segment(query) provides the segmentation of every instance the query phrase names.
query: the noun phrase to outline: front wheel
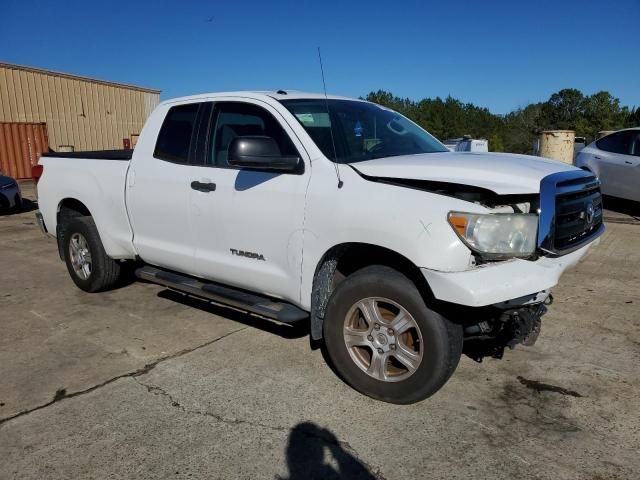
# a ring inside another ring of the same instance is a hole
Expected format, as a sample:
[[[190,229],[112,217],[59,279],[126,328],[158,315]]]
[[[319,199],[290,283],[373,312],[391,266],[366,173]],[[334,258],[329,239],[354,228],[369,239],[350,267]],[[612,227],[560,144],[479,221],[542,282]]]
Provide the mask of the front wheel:
[[[373,398],[392,403],[403,404],[415,403],[432,395],[444,385],[455,369],[461,356],[463,336],[461,326],[454,324],[434,311],[428,308],[414,283],[397,271],[385,266],[371,266],[352,274],[337,286],[328,303],[324,326],[324,335],[327,351],[337,371],[352,387]]]
[[[61,230],[63,234],[62,241],[65,262],[70,275],[75,284],[81,289],[88,292],[97,292],[107,290],[117,284],[120,276],[120,264],[106,255],[95,224],[91,217],[71,217]]]

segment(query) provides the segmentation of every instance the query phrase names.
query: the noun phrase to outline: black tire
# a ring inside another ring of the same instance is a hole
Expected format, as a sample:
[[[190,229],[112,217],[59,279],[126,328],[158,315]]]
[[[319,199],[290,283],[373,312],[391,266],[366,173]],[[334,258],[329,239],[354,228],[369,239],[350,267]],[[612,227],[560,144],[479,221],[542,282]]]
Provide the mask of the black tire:
[[[463,340],[462,327],[453,323],[426,306],[423,298],[414,283],[405,276],[394,269],[384,266],[371,266],[362,269],[349,276],[336,287],[328,303],[326,315],[323,324],[324,339],[327,352],[336,370],[348,384],[363,394],[382,401],[398,404],[411,404],[426,399],[438,391],[447,381],[456,369],[462,352]],[[393,301],[401,306],[413,317],[422,336],[423,357],[417,369],[407,378],[393,382],[385,381],[374,378],[361,369],[351,357],[345,343],[343,331],[345,319],[353,305],[361,300],[372,297],[382,297]]]
[[[62,243],[64,258],[69,274],[76,285],[81,289],[87,292],[98,292],[108,290],[116,285],[120,277],[121,268],[119,263],[107,256],[92,217],[84,216],[67,219],[61,230],[63,234]],[[81,235],[86,241],[91,258],[91,272],[86,279],[82,278],[74,269],[71,258],[70,247],[71,240],[76,233]]]

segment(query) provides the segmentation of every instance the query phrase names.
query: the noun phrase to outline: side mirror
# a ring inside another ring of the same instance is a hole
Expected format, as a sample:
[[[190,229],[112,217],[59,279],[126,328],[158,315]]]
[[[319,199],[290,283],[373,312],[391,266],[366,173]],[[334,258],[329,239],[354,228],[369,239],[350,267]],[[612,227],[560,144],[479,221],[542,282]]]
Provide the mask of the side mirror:
[[[265,136],[244,136],[234,138],[231,142],[228,149],[228,164],[235,166],[248,168],[289,172],[296,170],[300,162],[300,158],[296,156],[282,156],[279,148],[276,142],[273,138]]]

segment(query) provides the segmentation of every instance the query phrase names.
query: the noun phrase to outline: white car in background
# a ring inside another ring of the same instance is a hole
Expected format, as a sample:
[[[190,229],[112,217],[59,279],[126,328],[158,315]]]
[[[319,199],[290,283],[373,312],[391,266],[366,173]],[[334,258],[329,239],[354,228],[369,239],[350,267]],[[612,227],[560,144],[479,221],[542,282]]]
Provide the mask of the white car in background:
[[[488,140],[484,139],[472,139],[469,135],[465,135],[464,137],[452,139],[446,139],[443,143],[448,150],[452,152],[479,152],[486,153],[489,151],[488,146]]]
[[[599,177],[601,183],[601,190],[603,194],[634,201],[640,202],[640,127],[618,131],[597,140],[580,151],[577,156],[575,162],[576,166],[590,171]]]

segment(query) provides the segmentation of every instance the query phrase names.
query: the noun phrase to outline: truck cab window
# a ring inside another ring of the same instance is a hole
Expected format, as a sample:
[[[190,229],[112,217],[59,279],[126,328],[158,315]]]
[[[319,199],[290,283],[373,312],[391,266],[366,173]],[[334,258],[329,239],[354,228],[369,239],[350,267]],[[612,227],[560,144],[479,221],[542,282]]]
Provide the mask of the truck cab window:
[[[154,157],[164,160],[180,163],[189,163],[189,154],[193,132],[200,104],[196,103],[177,106],[170,108],[159,133],[154,153]]]
[[[253,104],[236,102],[216,103],[214,114],[213,127],[211,131],[211,143],[208,164],[226,168],[237,168],[230,165],[227,160],[228,148],[232,140],[237,137],[248,136],[267,136],[273,138],[278,145],[282,155],[289,156],[295,156],[299,155],[290,138],[276,119],[264,109]]]

